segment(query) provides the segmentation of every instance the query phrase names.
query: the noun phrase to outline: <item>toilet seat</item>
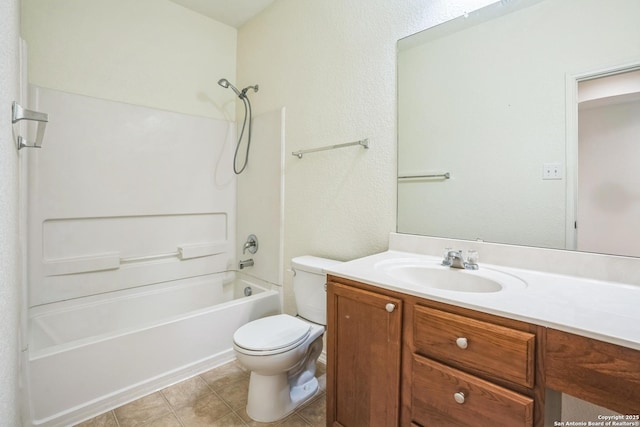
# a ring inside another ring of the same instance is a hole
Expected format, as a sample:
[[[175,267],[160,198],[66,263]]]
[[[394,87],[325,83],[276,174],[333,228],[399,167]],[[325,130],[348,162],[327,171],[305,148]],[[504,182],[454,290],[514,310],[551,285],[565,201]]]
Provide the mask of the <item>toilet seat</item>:
[[[282,314],[258,319],[248,323],[238,329],[234,334],[233,339],[236,349],[241,352],[246,354],[263,355],[269,355],[281,353],[288,351],[304,342],[310,334],[311,328],[310,324],[290,315]]]

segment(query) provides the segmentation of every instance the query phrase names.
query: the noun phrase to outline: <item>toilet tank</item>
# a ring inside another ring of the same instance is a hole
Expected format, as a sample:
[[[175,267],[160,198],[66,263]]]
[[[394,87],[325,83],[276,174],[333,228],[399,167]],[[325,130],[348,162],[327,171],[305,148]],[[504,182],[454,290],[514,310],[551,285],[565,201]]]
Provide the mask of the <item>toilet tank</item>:
[[[293,288],[298,315],[301,317],[317,324],[326,325],[326,274],[324,269],[342,263],[338,261],[312,256],[302,256],[291,259],[292,270],[294,271],[293,284]]]

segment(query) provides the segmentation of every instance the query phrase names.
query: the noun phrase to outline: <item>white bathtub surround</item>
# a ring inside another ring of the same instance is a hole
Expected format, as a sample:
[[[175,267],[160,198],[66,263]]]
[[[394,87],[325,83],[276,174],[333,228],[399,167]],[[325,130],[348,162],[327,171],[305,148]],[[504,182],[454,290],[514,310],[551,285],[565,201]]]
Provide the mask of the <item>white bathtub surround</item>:
[[[42,111],[47,111],[52,119],[47,127],[46,148],[29,154],[29,242],[30,306],[182,278],[234,269],[235,224],[235,179],[231,167],[235,134],[230,122],[164,111],[51,90],[33,86],[33,105]]]
[[[30,351],[28,361],[28,382],[30,393],[29,411],[34,426],[65,426],[103,412],[233,359],[232,336],[236,329],[252,320],[279,313],[281,309],[279,289],[266,282],[231,272],[203,276],[46,305],[32,310],[30,315],[31,331]],[[251,287],[252,295],[245,298],[244,293],[246,287]]]
[[[254,259],[255,265],[244,270],[249,274],[270,282],[278,284],[283,284],[283,272],[285,267],[283,258],[284,232],[284,216],[283,212],[284,198],[284,154],[285,128],[285,107],[254,115],[248,167],[237,178],[237,233],[236,258],[239,260]],[[249,234],[256,235],[260,244],[258,250],[254,255],[247,251],[243,255],[242,248]],[[238,154],[238,165],[244,161],[246,142],[244,138]],[[251,95],[253,103],[259,105],[262,91]],[[238,116],[240,122],[243,116]]]

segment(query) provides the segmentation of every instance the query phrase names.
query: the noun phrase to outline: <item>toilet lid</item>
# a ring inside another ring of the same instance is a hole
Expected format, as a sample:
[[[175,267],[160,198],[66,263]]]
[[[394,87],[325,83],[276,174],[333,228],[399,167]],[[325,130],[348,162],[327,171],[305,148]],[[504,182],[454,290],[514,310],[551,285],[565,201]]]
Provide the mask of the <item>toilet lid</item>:
[[[292,346],[298,342],[304,340],[310,333],[311,325],[295,317],[284,314],[271,316],[252,321],[241,327],[234,334],[233,340],[237,346],[250,350],[259,351],[270,351]]]

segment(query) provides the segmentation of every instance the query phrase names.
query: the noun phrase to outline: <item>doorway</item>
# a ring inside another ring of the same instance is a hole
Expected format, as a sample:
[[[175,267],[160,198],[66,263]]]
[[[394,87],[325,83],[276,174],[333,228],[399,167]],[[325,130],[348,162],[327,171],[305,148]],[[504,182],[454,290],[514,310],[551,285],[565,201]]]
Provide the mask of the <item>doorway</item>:
[[[577,114],[576,125],[569,129],[576,137],[575,152],[574,203],[574,248],[581,251],[631,256],[640,256],[640,129],[640,67],[631,67],[575,78]]]

